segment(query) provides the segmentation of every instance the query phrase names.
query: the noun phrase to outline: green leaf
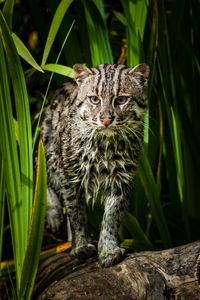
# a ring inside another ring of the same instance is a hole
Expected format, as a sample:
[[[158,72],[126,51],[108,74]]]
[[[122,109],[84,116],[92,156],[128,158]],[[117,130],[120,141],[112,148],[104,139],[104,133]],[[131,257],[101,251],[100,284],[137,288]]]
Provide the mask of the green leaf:
[[[28,63],[32,66],[37,70],[41,72],[43,72],[42,68],[39,66],[27,48],[17,35],[14,33],[12,33],[12,37],[14,42],[19,55]]]
[[[87,1],[83,1],[87,25],[88,34],[89,38],[90,50],[92,59],[92,63],[94,66],[97,65],[104,63],[113,63],[113,58],[106,25],[105,13],[103,13],[102,9],[102,5],[98,4],[97,6],[96,1],[90,0]]]
[[[41,117],[43,110],[46,99],[50,86],[54,73],[53,71],[50,77],[49,81],[44,98],[40,112],[40,113],[37,124],[34,134],[33,141],[33,151],[34,149],[35,143],[37,138],[39,134],[39,129]],[[69,31],[68,29],[67,35],[66,35],[60,50],[56,60],[56,64],[55,62],[56,65],[57,63],[58,62],[63,49],[66,42],[73,27],[75,21],[73,21],[71,25]]]
[[[40,251],[42,243],[43,235],[45,220],[46,209],[47,199],[47,188],[46,167],[44,146],[43,145],[42,140],[40,140],[38,149],[38,153],[37,170],[35,190],[34,198],[33,211],[30,229],[29,234],[28,242],[23,268],[21,282],[19,298],[22,299],[27,299],[27,300],[31,299],[32,290],[33,288],[38,266],[38,264],[40,257]]]
[[[126,211],[123,219],[123,223],[133,238],[137,240],[143,241],[143,244],[146,244],[146,246],[151,246],[152,248],[152,245],[150,241],[143,231],[137,219],[133,215]]]
[[[144,62],[143,47],[144,30],[147,20],[147,16],[149,1],[141,1],[123,0],[121,2],[123,6],[124,12],[127,22],[127,64],[131,67],[133,67],[141,62]],[[145,150],[147,153],[149,138],[148,126],[149,122],[149,115],[147,111],[145,119],[144,137],[145,145]]]
[[[114,14],[117,19],[125,26],[127,25],[127,21],[125,16],[120,12],[116,11],[113,11]]]
[[[166,248],[168,248],[172,246],[172,244],[168,229],[166,222],[161,205],[160,200],[160,185],[156,184],[155,180],[154,179],[151,167],[147,157],[145,154],[143,154],[140,161],[138,168],[138,175],[140,179],[144,189],[147,198],[151,206],[152,214],[155,220],[156,224],[161,236],[163,242]]]
[[[13,10],[15,2],[15,0],[6,0],[6,1],[3,8],[3,14],[10,29],[12,29],[12,24],[13,14]]]
[[[44,50],[43,55],[41,66],[45,65],[46,62],[50,51],[55,38],[61,23],[66,12],[73,0],[62,0],[59,4],[56,11],[54,15],[53,21],[52,21],[51,25]]]
[[[180,135],[181,129],[180,131],[178,116],[175,116],[172,106],[171,109],[172,119],[174,138],[174,144],[175,150],[174,148],[175,159],[177,166],[177,180],[179,193],[180,197],[180,201],[183,202],[183,197],[184,179],[184,175],[182,162],[183,162],[181,146],[181,140]]]
[[[56,64],[47,64],[43,66],[43,70],[49,71],[60,74],[64,76],[66,76],[74,79],[75,75],[74,77],[74,72],[72,68],[62,65]]]
[[[120,245],[120,247],[124,248],[132,252],[139,251],[155,250],[155,249],[152,245],[147,243],[143,240],[131,239],[125,239]]]
[[[15,135],[17,143],[19,144],[19,134],[18,123],[16,119],[14,117],[14,120],[12,121],[14,121]]]
[[[30,78],[36,71],[36,69],[35,68],[31,68],[27,70],[24,72],[24,73],[26,80]]]
[[[2,255],[3,240],[4,226],[4,222],[5,204],[5,184],[4,167],[4,163],[0,152],[0,262],[1,264]],[[1,265],[0,266],[0,273],[1,271]]]
[[[140,47],[140,43],[139,38],[143,41],[145,25],[146,25],[147,17],[147,13],[148,9],[149,1],[138,1],[126,0],[122,0],[121,2],[123,6],[124,12],[127,22],[127,64],[131,67],[135,66],[136,65],[140,62],[141,56]]]
[[[9,83],[6,63],[2,40],[2,36],[0,34],[0,74],[4,74],[0,78],[0,134],[1,138],[4,142],[0,144],[0,151],[4,162],[5,180],[9,218],[10,225],[14,258],[15,258],[16,270],[17,288],[19,288],[21,272],[21,268],[23,261],[23,243],[24,243],[22,231],[23,227],[22,223],[23,221],[21,205],[21,193],[20,172],[17,148],[15,134],[12,110],[12,106],[10,94],[10,88]],[[1,11],[0,13],[0,21],[1,19]]]
[[[0,128],[1,137],[3,137],[4,143],[1,145],[3,158],[6,163],[5,167],[6,173],[6,191],[12,240],[16,271],[17,287],[18,293],[20,284],[22,267],[28,235],[28,229],[30,224],[32,209],[33,163],[32,154],[32,140],[31,123],[28,97],[24,75],[19,57],[13,41],[11,33],[6,23],[3,15],[0,10],[0,26],[1,48],[1,74],[3,74],[0,81],[1,89],[1,98],[0,96],[1,108],[0,119],[2,120]],[[16,113],[19,132],[19,152],[17,148],[12,109],[14,104]],[[11,92],[14,97],[14,101],[11,101]],[[5,61],[4,49],[7,57]],[[20,159],[18,157],[19,153]]]
[[[20,163],[20,167],[22,183],[22,199],[24,199],[22,202],[21,208],[24,212],[22,222],[23,222],[22,235],[25,242],[21,244],[25,247],[28,234],[28,228],[30,224],[31,213],[32,205],[32,200],[33,172],[32,149],[32,137],[31,122],[28,97],[26,85],[23,71],[19,57],[13,41],[11,33],[4,20],[3,16],[0,11],[0,26],[2,29],[2,36],[4,43],[5,50],[7,57],[8,66],[9,72],[12,82],[13,92],[14,90],[15,105],[17,114],[17,118],[19,134],[19,141]]]

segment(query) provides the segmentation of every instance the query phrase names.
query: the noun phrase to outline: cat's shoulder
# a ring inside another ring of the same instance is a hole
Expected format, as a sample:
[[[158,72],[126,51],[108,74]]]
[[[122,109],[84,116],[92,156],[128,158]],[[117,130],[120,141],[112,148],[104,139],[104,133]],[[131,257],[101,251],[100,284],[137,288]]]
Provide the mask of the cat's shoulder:
[[[51,100],[50,101],[50,105],[49,105],[51,109],[55,109],[60,102],[65,102],[70,104],[72,96],[74,93],[77,87],[77,84],[74,82],[66,82],[63,86],[56,90]]]
[[[53,96],[45,110],[45,114],[43,122],[40,131],[44,141],[50,136],[53,137],[57,131],[58,133],[62,124],[62,119],[66,120],[69,113],[70,109],[74,96],[76,93],[77,84],[73,82],[67,82],[60,88],[55,91],[54,96]]]

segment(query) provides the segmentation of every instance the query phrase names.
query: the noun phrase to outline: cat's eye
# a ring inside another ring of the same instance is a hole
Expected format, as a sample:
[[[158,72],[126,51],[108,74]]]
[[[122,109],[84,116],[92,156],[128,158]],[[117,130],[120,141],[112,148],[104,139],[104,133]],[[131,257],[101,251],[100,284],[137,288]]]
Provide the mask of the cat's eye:
[[[126,103],[128,101],[129,97],[125,96],[120,96],[116,98],[115,99],[115,105],[122,105]]]
[[[91,96],[90,95],[89,100],[92,104],[96,105],[100,104],[101,100],[96,96]]]

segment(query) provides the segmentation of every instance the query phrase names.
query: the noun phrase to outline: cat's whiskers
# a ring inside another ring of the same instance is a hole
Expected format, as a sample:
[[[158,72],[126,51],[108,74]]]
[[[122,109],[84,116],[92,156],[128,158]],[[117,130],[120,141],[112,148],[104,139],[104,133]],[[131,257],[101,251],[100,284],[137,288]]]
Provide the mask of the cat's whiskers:
[[[132,147],[129,140],[128,136],[125,130],[123,129],[125,128],[121,128],[120,131],[121,135],[123,138],[128,144],[130,149],[132,148]]]
[[[135,120],[130,120],[127,122],[130,126],[130,124],[137,124],[143,126],[143,128],[147,129],[148,130],[154,135],[154,133],[148,124],[143,120],[139,121]]]
[[[137,133],[140,133],[142,137],[142,134],[139,132],[135,133],[137,132],[133,129],[125,125],[124,126],[125,128],[132,133],[133,133],[133,134],[136,138],[138,141],[141,147],[142,143],[141,140],[138,136]]]

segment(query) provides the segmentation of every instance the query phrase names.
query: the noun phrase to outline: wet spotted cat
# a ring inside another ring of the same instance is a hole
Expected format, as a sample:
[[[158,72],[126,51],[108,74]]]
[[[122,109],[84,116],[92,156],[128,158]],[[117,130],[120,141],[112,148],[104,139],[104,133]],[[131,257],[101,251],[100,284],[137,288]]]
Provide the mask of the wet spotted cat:
[[[116,65],[103,64],[93,68],[88,68],[77,63],[74,68],[76,83],[68,83],[57,91],[46,111],[46,115],[41,128],[41,135],[44,141],[47,164],[48,196],[47,219],[52,231],[58,231],[62,220],[62,206],[66,207],[66,211],[69,219],[72,233],[72,249],[71,254],[79,258],[87,258],[93,256],[96,250],[88,234],[86,208],[87,202],[97,197],[99,193],[103,194],[105,207],[98,247],[99,260],[101,267],[108,267],[121,261],[126,251],[118,246],[117,237],[119,226],[125,209],[126,209],[130,191],[133,183],[134,174],[143,145],[143,120],[147,107],[146,86],[149,74],[149,68],[145,63],[132,68],[122,65]]]

